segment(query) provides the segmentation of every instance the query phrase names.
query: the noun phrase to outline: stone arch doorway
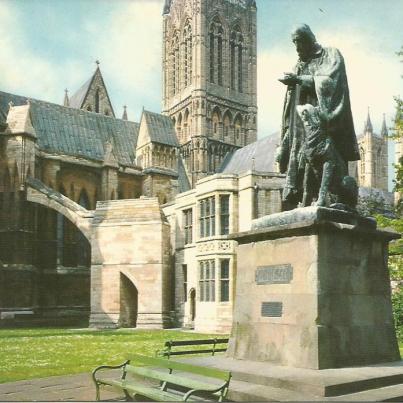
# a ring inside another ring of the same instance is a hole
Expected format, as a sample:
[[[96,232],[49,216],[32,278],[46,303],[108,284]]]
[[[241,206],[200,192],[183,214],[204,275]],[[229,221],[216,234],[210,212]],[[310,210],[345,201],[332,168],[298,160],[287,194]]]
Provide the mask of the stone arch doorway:
[[[24,289],[21,293],[25,291],[28,286],[34,288],[34,297],[32,301],[32,314],[45,325],[84,325],[88,323],[90,311],[90,280],[91,268],[90,221],[94,213],[88,210],[88,205],[81,206],[67,197],[65,188],[61,185],[58,192],[33,178],[27,178],[26,187],[24,197],[32,208],[32,225],[34,235],[31,240],[33,253],[30,265],[35,271],[35,275],[27,286],[27,281],[23,282],[16,279]]]
[[[124,274],[120,272],[120,312],[119,327],[137,327],[138,303],[138,291],[136,287],[130,279]]]
[[[195,288],[191,288],[189,292],[189,301],[190,307],[189,312],[189,316],[191,324],[194,326],[194,322],[196,315],[196,292]]]

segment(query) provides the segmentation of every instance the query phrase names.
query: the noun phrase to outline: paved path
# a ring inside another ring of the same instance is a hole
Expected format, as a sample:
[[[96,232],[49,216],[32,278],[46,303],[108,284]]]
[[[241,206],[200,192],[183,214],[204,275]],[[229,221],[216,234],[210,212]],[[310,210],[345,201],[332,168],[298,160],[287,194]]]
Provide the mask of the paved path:
[[[46,378],[27,380],[0,384],[0,402],[8,401],[12,402],[17,401],[95,401],[95,389],[90,373],[83,373],[81,374],[65,376],[58,376]],[[119,400],[119,392],[110,391],[103,389],[101,393],[102,400]]]

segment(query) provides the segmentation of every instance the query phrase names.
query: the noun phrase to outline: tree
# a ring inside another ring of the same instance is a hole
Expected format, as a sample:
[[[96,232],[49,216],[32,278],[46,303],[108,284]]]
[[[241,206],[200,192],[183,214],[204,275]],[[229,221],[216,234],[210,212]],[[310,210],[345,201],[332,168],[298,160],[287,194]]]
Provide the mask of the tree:
[[[389,249],[389,260],[388,264],[390,270],[391,278],[397,285],[392,295],[392,301],[397,332],[399,339],[403,339],[403,240],[399,239],[391,243]],[[395,165],[396,177],[394,181],[394,191],[400,195],[400,199],[397,202],[395,209],[396,218],[387,218],[381,215],[376,216],[379,226],[385,228],[390,228],[401,234],[403,233],[403,155]],[[398,142],[403,142],[403,100],[399,97],[395,97],[396,107],[396,113],[394,123],[393,132],[391,137]],[[403,58],[403,45],[398,53],[399,57]]]

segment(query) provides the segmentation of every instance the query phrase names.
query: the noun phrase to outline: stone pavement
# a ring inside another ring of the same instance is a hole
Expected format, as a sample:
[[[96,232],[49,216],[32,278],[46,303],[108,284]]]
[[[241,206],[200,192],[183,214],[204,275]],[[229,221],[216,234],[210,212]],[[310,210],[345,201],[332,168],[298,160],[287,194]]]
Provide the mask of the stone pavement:
[[[31,401],[95,401],[95,388],[90,373],[83,373],[81,374],[63,376],[59,376],[37,379],[26,380],[0,384],[0,402]],[[111,391],[103,389],[101,396],[103,400],[115,401],[120,399],[119,392]]]

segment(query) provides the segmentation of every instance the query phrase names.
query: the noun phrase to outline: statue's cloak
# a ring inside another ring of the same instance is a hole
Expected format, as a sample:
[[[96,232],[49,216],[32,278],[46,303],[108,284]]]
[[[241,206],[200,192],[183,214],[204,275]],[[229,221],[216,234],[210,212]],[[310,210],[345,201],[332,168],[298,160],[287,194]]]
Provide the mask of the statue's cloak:
[[[308,103],[319,107],[323,130],[326,135],[331,137],[338,152],[347,165],[348,161],[359,160],[359,151],[352,116],[347,78],[343,57],[337,48],[321,48],[319,45],[317,51],[311,60],[306,62],[299,62],[294,70],[303,82],[296,87],[288,87],[284,105],[282,130],[281,151],[279,157],[280,169],[282,173],[287,172],[286,184],[282,198],[286,200],[290,192],[297,193],[301,188],[301,176],[300,151],[304,138],[304,127],[295,111],[296,105],[306,104]]]

